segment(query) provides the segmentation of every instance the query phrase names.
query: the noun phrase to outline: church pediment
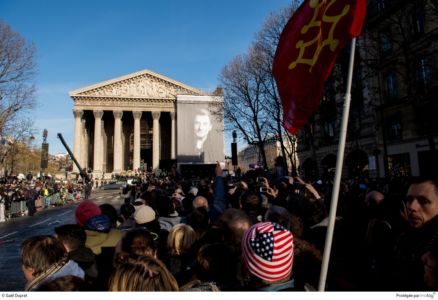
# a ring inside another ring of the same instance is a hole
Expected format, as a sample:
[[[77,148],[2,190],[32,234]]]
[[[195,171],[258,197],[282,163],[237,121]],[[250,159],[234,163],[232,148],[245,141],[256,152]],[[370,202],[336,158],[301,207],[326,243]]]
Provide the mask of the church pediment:
[[[139,98],[155,99],[172,98],[176,98],[177,95],[206,95],[206,93],[171,79],[148,70],[142,70],[144,71],[137,72],[93,85],[70,92],[70,97],[94,97]]]

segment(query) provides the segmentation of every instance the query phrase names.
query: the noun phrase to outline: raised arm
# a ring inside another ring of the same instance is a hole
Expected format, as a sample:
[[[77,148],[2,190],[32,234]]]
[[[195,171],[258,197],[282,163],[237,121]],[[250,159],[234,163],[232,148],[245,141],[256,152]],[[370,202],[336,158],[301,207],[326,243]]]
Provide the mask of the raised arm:
[[[225,194],[224,180],[222,176],[222,169],[219,162],[218,162],[215,169],[214,188],[214,196],[213,207],[210,213],[211,215],[210,214],[211,221],[213,221],[222,214],[225,209],[226,209]]]

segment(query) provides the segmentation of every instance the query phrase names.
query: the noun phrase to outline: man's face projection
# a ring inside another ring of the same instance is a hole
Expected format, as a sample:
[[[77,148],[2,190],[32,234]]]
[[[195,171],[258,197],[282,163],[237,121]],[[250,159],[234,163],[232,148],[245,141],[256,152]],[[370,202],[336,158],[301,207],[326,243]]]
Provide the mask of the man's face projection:
[[[194,128],[195,134],[199,140],[200,139],[206,138],[209,132],[212,128],[212,125],[210,119],[208,115],[196,115],[195,117],[194,124]]]

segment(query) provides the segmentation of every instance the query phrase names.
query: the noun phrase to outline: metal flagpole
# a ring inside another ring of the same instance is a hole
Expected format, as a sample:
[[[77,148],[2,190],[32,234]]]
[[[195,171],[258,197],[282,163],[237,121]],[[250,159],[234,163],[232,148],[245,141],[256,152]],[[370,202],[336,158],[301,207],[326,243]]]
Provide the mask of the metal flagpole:
[[[351,97],[351,91],[353,71],[355,51],[356,38],[353,38],[351,42],[351,48],[347,82],[347,86],[344,104],[338,151],[336,165],[335,179],[332,194],[329,216],[329,222],[327,230],[324,251],[321,270],[318,291],[324,291],[325,289],[328,267],[329,263],[334,230],[340,185],[343,166],[344,155],[350,107]]]

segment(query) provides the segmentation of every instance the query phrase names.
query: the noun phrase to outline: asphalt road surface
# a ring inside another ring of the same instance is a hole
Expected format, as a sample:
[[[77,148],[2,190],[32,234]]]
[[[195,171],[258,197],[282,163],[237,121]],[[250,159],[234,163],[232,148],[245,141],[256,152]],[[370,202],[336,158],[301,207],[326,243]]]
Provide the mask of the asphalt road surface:
[[[76,203],[60,207],[46,209],[36,213],[33,217],[26,216],[12,219],[6,222],[0,223],[0,291],[23,291],[26,281],[21,270],[20,255],[21,245],[23,241],[30,237],[37,235],[53,235],[55,227],[65,224],[75,223],[74,213],[76,206],[80,203]],[[99,205],[105,203],[113,204],[118,210],[123,200],[118,196],[120,190],[93,190],[90,199],[94,201]]]

